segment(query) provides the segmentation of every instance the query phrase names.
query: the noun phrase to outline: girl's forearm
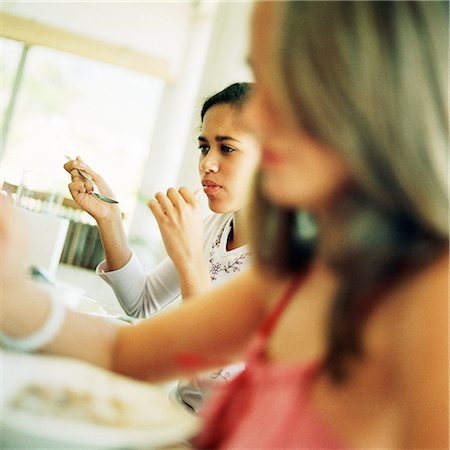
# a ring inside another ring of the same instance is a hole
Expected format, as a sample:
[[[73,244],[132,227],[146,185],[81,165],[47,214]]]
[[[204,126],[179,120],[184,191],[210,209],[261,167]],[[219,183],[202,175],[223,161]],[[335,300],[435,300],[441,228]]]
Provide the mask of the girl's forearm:
[[[225,285],[212,292],[200,296],[182,308],[172,310],[141,322],[135,325],[115,325],[103,319],[68,310],[60,327],[47,344],[34,350],[81,359],[90,363],[128,376],[151,381],[160,381],[229,362],[244,346],[266,314],[265,304],[262,299],[267,290],[252,274],[241,274]],[[15,340],[32,335],[40,330],[52,312],[51,294],[39,284],[17,277],[2,284],[2,301],[0,315],[0,330]],[[63,292],[58,292],[55,299],[63,301]]]
[[[180,284],[181,292],[183,299],[186,299],[190,296],[203,293],[208,291],[212,288],[211,280],[206,263],[202,261],[197,263],[193,262],[182,265],[178,264],[176,266]]]
[[[117,270],[123,267],[129,260],[131,256],[131,250],[128,244],[127,238],[121,218],[117,217],[118,218],[103,220],[97,222],[105,255],[107,266],[107,271]]]
[[[270,295],[272,286],[260,281],[251,273],[247,272],[238,275],[227,283],[207,293],[196,296],[181,308],[172,309],[128,327],[119,327],[113,350],[113,370],[124,375],[153,382],[157,382],[182,376],[189,376],[196,372],[225,365],[242,359],[242,353],[247,347],[249,340],[266,315],[266,295]]]
[[[119,327],[99,318],[89,316],[70,310],[66,310],[63,320],[45,345],[34,350],[77,358],[110,370],[113,366],[113,356],[116,343],[117,331]],[[0,330],[13,339],[22,339],[35,335],[41,331],[52,312],[51,292],[36,283],[21,279],[20,283],[8,284],[3,291],[4,299],[1,306],[0,325]],[[55,295],[57,301],[64,302],[64,292],[57,291]]]

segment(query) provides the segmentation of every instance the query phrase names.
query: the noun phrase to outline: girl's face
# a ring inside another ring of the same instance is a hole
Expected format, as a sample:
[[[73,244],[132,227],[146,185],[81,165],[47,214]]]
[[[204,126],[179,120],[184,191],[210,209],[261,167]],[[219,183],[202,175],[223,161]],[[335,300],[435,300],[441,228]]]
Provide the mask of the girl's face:
[[[262,177],[262,189],[266,197],[279,205],[292,208],[305,208],[312,211],[324,208],[348,182],[349,176],[344,163],[336,153],[318,140],[304,132],[283,109],[279,96],[274,91],[275,82],[272,78],[273,71],[278,69],[269,57],[275,31],[278,5],[273,2],[260,2],[256,4],[253,20],[252,35],[250,51],[250,61],[255,75],[256,85],[243,113],[246,124],[259,139],[262,147],[261,167]]]
[[[256,139],[242,127],[241,110],[226,104],[219,104],[211,107],[205,114],[200,135],[198,139],[200,153],[199,162],[199,172],[204,191],[208,198],[209,208],[214,212],[219,213],[234,212],[239,210],[245,205],[248,192],[259,161],[260,153]]]

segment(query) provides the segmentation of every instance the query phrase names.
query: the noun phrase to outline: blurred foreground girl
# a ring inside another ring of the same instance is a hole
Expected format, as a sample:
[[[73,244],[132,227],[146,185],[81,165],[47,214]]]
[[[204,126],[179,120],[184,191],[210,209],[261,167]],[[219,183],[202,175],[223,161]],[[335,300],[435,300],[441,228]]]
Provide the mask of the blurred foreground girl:
[[[446,166],[448,155],[447,79],[448,69],[448,4],[444,2],[258,2],[254,11],[250,60],[258,84],[246,112],[248,124],[259,136],[263,147],[261,173],[256,189],[251,231],[258,263],[245,274],[175,311],[120,329],[68,312],[63,326],[40,348],[44,351],[74,356],[139,379],[158,380],[232,360],[246,352],[246,370],[226,386],[205,412],[204,428],[193,444],[205,448],[448,448],[448,193],[446,183]],[[12,346],[34,337],[55,309],[44,292],[24,282],[17,269],[14,218],[2,212],[1,236],[4,262],[2,328]],[[87,349],[79,341],[86,339],[95,343]]]

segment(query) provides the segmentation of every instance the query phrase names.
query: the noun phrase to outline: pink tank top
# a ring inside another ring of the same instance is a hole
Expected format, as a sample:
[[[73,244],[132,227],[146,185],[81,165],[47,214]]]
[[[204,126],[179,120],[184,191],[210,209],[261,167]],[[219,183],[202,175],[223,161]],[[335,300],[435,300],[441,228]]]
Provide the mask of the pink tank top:
[[[303,365],[288,366],[270,363],[266,357],[267,341],[280,316],[291,299],[302,279],[296,279],[287,289],[277,306],[260,328],[251,345],[246,360],[246,369],[232,381],[225,385],[206,406],[203,411],[203,430],[192,442],[195,448],[216,449],[232,449],[255,448],[260,449],[293,448],[323,449],[346,448],[332,433],[328,426],[319,416],[310,402],[311,383],[320,370],[320,363],[315,362]]]

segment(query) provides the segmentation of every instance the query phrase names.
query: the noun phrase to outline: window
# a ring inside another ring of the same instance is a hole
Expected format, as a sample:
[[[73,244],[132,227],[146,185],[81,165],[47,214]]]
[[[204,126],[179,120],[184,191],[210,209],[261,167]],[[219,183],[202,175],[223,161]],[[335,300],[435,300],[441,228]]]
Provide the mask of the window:
[[[19,42],[8,40],[2,40],[0,43],[1,62],[0,67],[0,93],[1,99],[0,103],[2,122],[8,105],[9,104],[12,92],[14,80],[19,63],[23,47],[23,45]]]
[[[69,179],[62,167],[65,161],[64,155],[80,156],[107,180],[119,199],[126,218],[130,218],[137,200],[137,192],[143,173],[144,164],[149,150],[152,127],[156,116],[165,82],[158,78],[48,48],[35,46],[29,49],[3,153],[1,178],[11,183],[19,184],[23,171],[35,171],[61,180],[61,184],[67,184]],[[22,44],[6,39],[1,39],[2,49],[1,69],[2,73],[2,120],[9,101],[11,89],[21,52]]]

